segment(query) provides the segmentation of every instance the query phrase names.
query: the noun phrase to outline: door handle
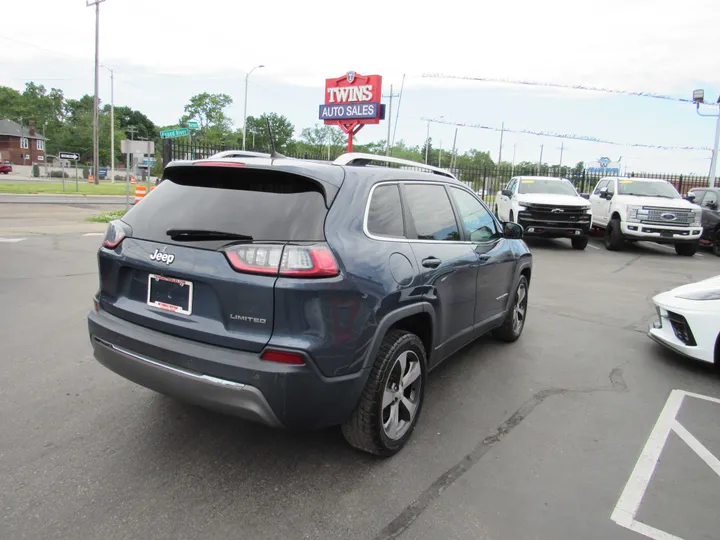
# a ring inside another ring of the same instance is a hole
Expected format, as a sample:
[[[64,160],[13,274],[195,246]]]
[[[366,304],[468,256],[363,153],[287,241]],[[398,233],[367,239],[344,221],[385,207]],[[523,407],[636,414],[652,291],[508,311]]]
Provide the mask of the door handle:
[[[481,262],[485,262],[491,259],[491,256],[487,254],[482,254],[484,255],[478,255],[478,260]]]
[[[431,256],[422,260],[422,266],[428,268],[436,268],[440,265],[442,261],[441,260]]]

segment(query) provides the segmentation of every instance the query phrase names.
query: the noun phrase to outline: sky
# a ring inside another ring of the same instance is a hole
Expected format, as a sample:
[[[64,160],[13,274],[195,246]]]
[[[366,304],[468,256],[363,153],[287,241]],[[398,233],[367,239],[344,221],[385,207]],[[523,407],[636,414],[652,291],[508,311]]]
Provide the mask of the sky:
[[[245,74],[256,65],[265,65],[251,74],[248,86],[248,115],[276,112],[288,117],[298,131],[317,122],[318,105],[323,102],[324,80],[351,71],[383,75],[383,94],[398,93],[405,75],[395,140],[421,146],[428,132],[427,116],[451,124],[477,124],[491,127],[582,135],[622,143],[613,145],[504,132],[502,161],[525,161],[559,164],[562,144],[563,163],[590,162],[606,155],[628,170],[707,175],[711,151],[656,150],[627,146],[633,144],[711,148],[714,137],[716,120],[698,116],[693,104],[596,92],[428,77],[422,75],[437,73],[462,77],[525,80],[646,92],[689,98],[694,88],[704,88],[708,101],[715,102],[720,92],[720,3],[715,0],[696,0],[689,6],[669,0],[518,0],[492,3],[449,0],[439,3],[397,0],[332,3],[313,0],[245,3],[228,0],[105,0],[100,6],[100,63],[115,70],[115,103],[139,109],[160,126],[176,123],[191,95],[203,92],[230,94],[234,101],[228,112],[237,127],[242,127]],[[27,0],[4,4],[0,40],[0,84],[22,89],[27,80],[61,89],[71,98],[93,93],[95,10],[82,0]],[[460,127],[456,143],[461,153],[471,148],[489,152],[495,161],[500,151],[500,132]],[[429,130],[435,146],[452,147],[455,125],[432,123]],[[365,127],[355,139],[362,143],[387,138],[388,122]],[[110,72],[102,67],[99,92],[102,103],[110,103]],[[700,109],[707,114],[719,112],[716,106]],[[393,118],[399,109],[395,98]]]

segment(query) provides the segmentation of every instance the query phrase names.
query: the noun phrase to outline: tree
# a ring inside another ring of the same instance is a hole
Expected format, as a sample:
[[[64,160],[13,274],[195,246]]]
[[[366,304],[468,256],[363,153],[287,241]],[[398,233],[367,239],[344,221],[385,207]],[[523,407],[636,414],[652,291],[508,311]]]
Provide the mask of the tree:
[[[206,133],[210,127],[214,127],[223,133],[227,133],[231,131],[232,122],[225,113],[225,109],[233,103],[232,98],[226,94],[216,94],[202,93],[191,97],[190,101],[184,108],[185,113],[180,120],[181,125],[185,125],[188,120],[195,120],[200,123],[200,133]]]
[[[295,129],[293,125],[287,117],[274,113],[266,113],[258,117],[249,116],[247,119],[247,130],[246,145],[251,147],[255,150],[262,151],[270,151],[271,147],[267,129],[267,121],[269,118],[272,129],[274,139],[275,147],[278,152],[284,152],[290,145]]]

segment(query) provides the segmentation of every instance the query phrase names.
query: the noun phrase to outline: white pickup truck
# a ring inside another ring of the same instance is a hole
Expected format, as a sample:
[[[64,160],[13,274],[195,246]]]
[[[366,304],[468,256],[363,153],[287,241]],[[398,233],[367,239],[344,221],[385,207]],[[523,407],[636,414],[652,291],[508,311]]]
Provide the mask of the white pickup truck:
[[[507,186],[496,194],[495,203],[495,214],[501,221],[518,223],[523,226],[525,235],[549,238],[570,238],[573,249],[582,250],[586,249],[592,219],[590,202],[579,195],[570,181],[563,178],[532,176],[518,176],[511,179]]]
[[[664,180],[641,178],[606,177],[599,181],[589,199],[592,206],[593,226],[605,230],[604,243],[607,250],[621,250],[627,241],[646,241],[674,245],[677,254],[683,256],[691,256],[696,253],[702,232],[701,219],[702,209],[697,205],[683,199],[673,185]]]

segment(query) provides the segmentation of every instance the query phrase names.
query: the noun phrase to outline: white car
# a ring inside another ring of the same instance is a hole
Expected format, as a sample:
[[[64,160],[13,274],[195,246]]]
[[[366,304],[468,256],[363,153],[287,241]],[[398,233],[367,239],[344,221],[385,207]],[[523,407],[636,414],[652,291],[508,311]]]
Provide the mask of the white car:
[[[589,201],[580,196],[570,181],[563,178],[532,176],[519,176],[511,179],[506,188],[497,192],[495,200],[495,214],[502,221],[522,224],[526,236],[532,236],[550,238],[570,238],[574,249],[582,250],[586,248],[592,220],[592,213]]]
[[[605,230],[604,241],[606,249],[615,251],[623,248],[626,242],[643,240],[657,243],[674,245],[677,254],[683,256],[693,256],[697,251],[702,231],[701,220],[702,208],[682,198],[674,186],[665,180],[642,178],[607,177],[600,180],[589,198],[593,214],[593,226]]]
[[[657,295],[653,299],[658,314],[659,320],[653,324],[649,331],[649,337],[667,347],[681,354],[706,362],[713,363],[720,368],[720,275],[712,278],[677,288]]]

